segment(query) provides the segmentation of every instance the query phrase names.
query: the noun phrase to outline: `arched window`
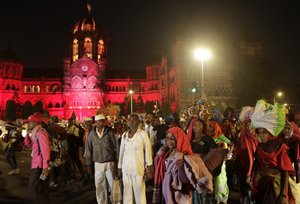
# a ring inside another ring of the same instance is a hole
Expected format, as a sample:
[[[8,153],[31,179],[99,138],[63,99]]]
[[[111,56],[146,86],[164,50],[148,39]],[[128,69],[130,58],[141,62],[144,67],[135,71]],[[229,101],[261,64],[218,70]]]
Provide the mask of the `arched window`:
[[[40,86],[36,86],[36,90],[35,88],[36,91],[34,92],[40,92]]]
[[[53,105],[51,101],[48,105],[48,108],[53,108]]]
[[[104,53],[104,44],[103,40],[99,40],[98,43],[98,52],[97,59],[98,57],[98,62],[100,62],[100,60]]]
[[[11,90],[16,90],[16,88],[14,84],[13,84],[11,88]]]
[[[10,90],[10,84],[7,84],[6,89],[6,90]]]
[[[57,102],[55,105],[56,108],[60,108],[60,103]]]
[[[24,86],[24,91],[26,94],[27,90],[27,86]]]
[[[31,88],[32,87],[28,86],[28,92],[31,92]]]
[[[40,87],[38,86],[34,86],[34,90],[33,88],[34,91],[32,92],[40,92]]]
[[[32,86],[31,88],[31,92],[35,92],[35,86]]]
[[[84,47],[86,55],[91,59],[92,59],[92,42],[91,38],[88,37],[84,39]]]
[[[73,44],[73,54],[72,52],[73,56],[73,62],[77,61],[78,59],[78,40],[76,39],[74,39]]]
[[[103,40],[99,40],[98,43],[98,54],[100,54],[100,55],[104,53],[104,44]]]

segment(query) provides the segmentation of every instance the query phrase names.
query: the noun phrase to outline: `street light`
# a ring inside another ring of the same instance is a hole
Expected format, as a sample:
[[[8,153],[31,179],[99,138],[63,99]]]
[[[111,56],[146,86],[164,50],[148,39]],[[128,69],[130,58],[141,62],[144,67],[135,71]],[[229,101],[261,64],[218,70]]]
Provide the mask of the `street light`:
[[[279,91],[279,93],[278,91],[274,97],[274,102],[276,102],[276,97],[280,98],[283,97],[283,92]]]
[[[132,101],[133,90],[129,90],[130,98],[131,111],[131,115],[133,112],[133,99]]]
[[[201,48],[199,48],[195,50],[194,55],[197,60],[201,60],[201,97],[205,97],[204,86],[204,76],[203,61],[206,60],[210,59],[211,57],[211,52],[209,50]]]

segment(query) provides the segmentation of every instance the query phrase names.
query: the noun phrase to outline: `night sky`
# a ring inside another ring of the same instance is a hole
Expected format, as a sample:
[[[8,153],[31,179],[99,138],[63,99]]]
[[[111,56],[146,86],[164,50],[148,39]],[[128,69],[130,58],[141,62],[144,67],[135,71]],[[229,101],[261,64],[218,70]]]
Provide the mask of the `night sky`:
[[[262,42],[263,48],[263,57],[272,61],[295,78],[299,71],[300,39],[299,21],[300,17],[300,7],[286,1],[281,2],[256,0],[248,1],[214,1],[186,0],[182,1],[170,0],[150,0],[128,1],[112,0],[108,1],[96,0],[91,0],[92,8],[92,13],[97,23],[103,26],[108,32],[110,36],[110,68],[115,69],[127,69],[144,70],[145,66],[153,56],[167,52],[170,48],[172,40],[177,36],[201,35],[213,37],[221,33],[226,42],[238,42],[245,28],[252,36],[258,37]],[[0,51],[9,47],[18,54],[26,68],[62,68],[62,63],[66,48],[71,36],[71,31],[76,23],[87,15],[86,0],[36,0],[16,1],[12,0],[8,2],[0,1]]]

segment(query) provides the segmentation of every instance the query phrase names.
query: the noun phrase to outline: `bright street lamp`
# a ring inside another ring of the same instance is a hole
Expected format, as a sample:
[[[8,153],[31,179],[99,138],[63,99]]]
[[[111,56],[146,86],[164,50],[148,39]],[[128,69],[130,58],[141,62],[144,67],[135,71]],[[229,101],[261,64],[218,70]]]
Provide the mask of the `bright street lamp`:
[[[283,92],[279,91],[279,93],[278,91],[274,97],[274,102],[276,102],[276,97],[281,98],[283,97]]]
[[[195,50],[194,55],[197,60],[201,60],[201,97],[205,97],[204,86],[204,76],[203,61],[206,60],[210,59],[211,57],[211,52],[209,50],[200,48]]]
[[[131,115],[133,112],[133,99],[132,101],[133,90],[129,90],[130,98],[131,111]]]

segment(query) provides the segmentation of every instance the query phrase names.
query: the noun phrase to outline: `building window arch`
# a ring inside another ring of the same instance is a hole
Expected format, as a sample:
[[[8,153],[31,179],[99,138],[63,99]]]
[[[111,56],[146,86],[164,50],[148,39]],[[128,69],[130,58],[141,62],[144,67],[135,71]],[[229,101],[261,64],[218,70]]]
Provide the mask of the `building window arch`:
[[[55,108],[60,108],[60,103],[58,101],[55,105]]]
[[[72,52],[73,56],[73,62],[78,60],[78,41],[79,40],[75,39],[73,41],[73,54]]]
[[[8,83],[6,87],[6,90],[10,90],[10,84]]]
[[[53,105],[51,101],[48,105],[48,108],[53,108]]]
[[[92,55],[92,42],[91,38],[87,37],[84,39],[84,47],[85,53],[91,60],[93,56]]]
[[[24,86],[24,93],[28,92],[27,91],[27,86]]]
[[[36,92],[40,92],[40,86],[36,86]]]

